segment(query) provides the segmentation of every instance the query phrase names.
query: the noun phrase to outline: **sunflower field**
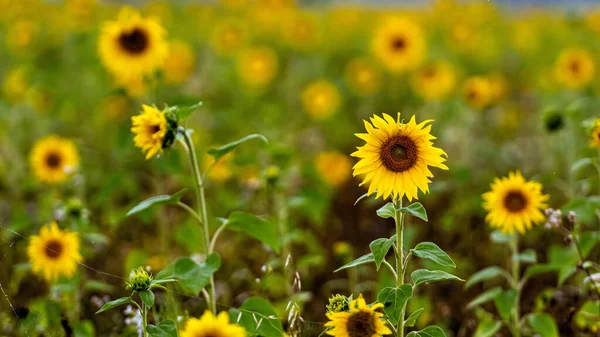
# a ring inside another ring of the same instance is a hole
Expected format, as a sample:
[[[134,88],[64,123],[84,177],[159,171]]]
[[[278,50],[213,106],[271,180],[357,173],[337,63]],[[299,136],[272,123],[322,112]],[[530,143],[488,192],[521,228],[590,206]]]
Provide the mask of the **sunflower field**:
[[[190,1],[0,0],[0,337],[380,337],[534,337],[600,336],[600,6],[567,2],[559,6],[506,4],[481,0],[442,0],[417,2],[253,0]]]

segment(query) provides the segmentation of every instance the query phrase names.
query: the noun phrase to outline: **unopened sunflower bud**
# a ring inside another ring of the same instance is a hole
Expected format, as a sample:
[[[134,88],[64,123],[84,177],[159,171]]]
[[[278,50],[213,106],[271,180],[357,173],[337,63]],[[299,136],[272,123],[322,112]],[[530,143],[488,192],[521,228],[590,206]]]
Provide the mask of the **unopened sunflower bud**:
[[[151,275],[141,267],[140,268],[133,270],[129,278],[129,282],[127,282],[127,289],[131,289],[135,291],[140,292],[146,290],[148,290],[153,279],[153,276]]]
[[[349,307],[350,299],[345,296],[338,294],[329,299],[329,303],[326,307],[328,312],[331,313],[336,313],[349,311]]]

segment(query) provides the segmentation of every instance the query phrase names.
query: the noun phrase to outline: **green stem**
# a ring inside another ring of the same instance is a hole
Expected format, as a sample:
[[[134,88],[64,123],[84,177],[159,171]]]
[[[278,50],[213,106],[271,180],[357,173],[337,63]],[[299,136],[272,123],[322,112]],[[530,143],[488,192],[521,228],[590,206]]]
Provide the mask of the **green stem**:
[[[146,303],[142,303],[142,308],[143,326],[143,337],[147,337],[146,327],[147,325],[147,308],[145,304]]]
[[[514,310],[513,311],[513,337],[520,337],[520,307],[521,287],[519,286],[520,270],[520,263],[518,257],[518,235],[516,232],[512,237],[511,243],[510,244],[512,252],[511,262],[512,266],[513,287],[517,292],[517,297]]]
[[[210,235],[208,223],[208,219],[204,187],[199,165],[193,142],[189,133],[184,128],[180,126],[177,131],[182,135],[189,154],[192,167],[194,172],[194,176],[196,184],[196,189],[198,209],[202,215],[202,219],[205,249],[206,255],[210,254]],[[216,300],[216,295],[214,277],[212,274],[210,280],[210,306],[213,314],[217,315]]]
[[[279,210],[278,215],[278,222],[280,239],[282,244],[281,257],[283,272],[286,282],[287,295],[291,295],[293,291],[292,287],[287,286],[292,284],[293,273],[291,266],[287,266],[288,258],[291,259],[291,249],[288,238],[288,217],[289,217],[287,204],[284,194],[276,187],[274,187],[275,191],[274,198],[275,196],[275,207]]]
[[[400,287],[404,282],[404,266],[403,264],[405,259],[403,246],[404,212],[400,211],[402,207],[402,199],[394,201],[394,206],[395,210],[394,214],[394,218],[396,225],[397,242],[396,243],[396,287]],[[401,312],[400,320],[398,324],[397,331],[397,337],[404,337],[404,320],[406,308],[406,303]]]

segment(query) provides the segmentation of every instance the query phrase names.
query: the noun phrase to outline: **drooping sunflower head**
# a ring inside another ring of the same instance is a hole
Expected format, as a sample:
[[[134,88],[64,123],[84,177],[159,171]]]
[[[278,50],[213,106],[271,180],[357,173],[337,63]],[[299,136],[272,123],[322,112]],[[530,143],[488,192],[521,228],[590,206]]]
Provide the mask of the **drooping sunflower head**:
[[[361,175],[364,177],[361,185],[368,184],[368,194],[376,192],[376,198],[382,197],[386,198],[390,196],[395,200],[401,199],[405,196],[410,200],[418,198],[418,190],[428,193],[430,180],[433,175],[428,167],[430,166],[447,170],[448,168],[444,163],[446,159],[446,154],[442,149],[434,147],[432,141],[436,138],[430,134],[431,129],[430,120],[417,124],[414,115],[407,124],[400,122],[400,113],[397,120],[384,113],[383,118],[376,116],[372,117],[370,122],[364,121],[367,133],[360,133],[355,135],[367,142],[351,155],[360,158],[359,162],[354,166],[353,176]]]
[[[383,304],[377,303],[369,308],[361,294],[357,299],[351,301],[349,305],[349,312],[329,312],[326,315],[329,320],[325,325],[328,329],[325,333],[337,337],[378,337],[382,335],[388,335],[392,333],[383,320],[383,313],[377,312],[376,309],[383,308]]]
[[[68,230],[60,230],[55,222],[41,228],[39,235],[35,235],[30,238],[29,244],[27,250],[28,257],[31,264],[33,272],[43,277],[46,281],[51,282],[56,281],[60,276],[71,277],[75,273],[77,264],[83,260],[79,250],[79,237],[77,233],[66,231]]]
[[[252,88],[263,88],[269,85],[273,81],[277,74],[278,68],[278,59],[276,54],[270,47],[253,47],[247,49],[241,53],[237,61],[237,71],[243,83]]]
[[[592,147],[596,148],[600,148],[600,119],[596,119],[594,126],[592,130],[590,145]]]
[[[401,72],[413,69],[418,66],[423,59],[426,53],[426,43],[423,31],[418,24],[407,18],[395,17],[391,17],[384,21],[376,31],[372,41],[372,50],[374,54],[380,61],[383,65],[393,72]]]
[[[200,319],[194,318],[189,318],[186,322],[183,330],[179,331],[179,335],[182,337],[244,337],[247,335],[245,329],[239,325],[230,323],[229,314],[224,311],[219,313],[216,317],[208,310],[206,310]]]
[[[380,71],[372,62],[365,58],[357,58],[350,61],[347,65],[345,71],[345,80],[350,88],[356,95],[363,96],[368,96],[376,93],[380,87]]]
[[[337,112],[341,103],[341,96],[339,91],[335,85],[326,80],[317,80],[308,84],[302,92],[302,103],[305,110],[314,120],[322,120],[326,119]]]
[[[164,110],[160,110],[153,106],[143,105],[141,114],[132,117],[132,126],[131,131],[135,134],[134,141],[135,145],[140,148],[146,153],[146,159],[149,159],[163,150],[171,146],[174,141],[177,127],[177,118]]]
[[[315,166],[319,174],[322,178],[329,186],[336,187],[340,186],[350,178],[351,178],[352,165],[348,157],[345,155],[336,151],[329,151],[325,152],[322,152],[317,155],[315,159]]]
[[[555,76],[558,81],[569,89],[579,89],[584,87],[590,83],[594,77],[595,69],[595,65],[592,57],[587,50],[579,48],[570,48],[562,51],[558,57],[555,66]]]
[[[503,232],[510,233],[518,232],[523,233],[537,223],[543,222],[545,218],[542,211],[549,206],[545,203],[550,197],[542,193],[542,185],[534,181],[526,181],[519,171],[509,173],[508,177],[500,178],[496,178],[491,186],[491,191],[484,193],[482,197],[484,201],[483,206],[488,212],[485,220],[493,227],[500,228]]]
[[[168,54],[168,46],[165,30],[155,18],[143,18],[138,11],[129,7],[124,7],[119,14],[117,20],[105,22],[99,40],[99,52],[102,63],[114,76],[121,78],[138,77],[152,74],[163,66]]]
[[[414,91],[420,96],[427,100],[438,100],[444,98],[454,88],[455,82],[455,75],[453,70],[449,63],[444,61],[439,61],[426,65],[414,74],[412,80],[412,86]]]
[[[34,146],[31,152],[30,157],[31,166],[35,175],[40,181],[50,183],[60,183],[64,182],[77,170],[79,163],[79,158],[75,144],[71,141],[57,136],[48,136],[38,141]]]

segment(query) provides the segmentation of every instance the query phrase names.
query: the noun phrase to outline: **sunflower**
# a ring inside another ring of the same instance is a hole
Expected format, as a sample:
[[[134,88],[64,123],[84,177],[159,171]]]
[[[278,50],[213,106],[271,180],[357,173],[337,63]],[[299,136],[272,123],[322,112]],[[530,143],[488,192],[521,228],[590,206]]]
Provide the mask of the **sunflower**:
[[[263,88],[269,85],[273,80],[277,74],[278,68],[278,61],[276,53],[271,48],[265,47],[254,47],[246,50],[241,54],[237,61],[237,70],[243,83],[252,88]]]
[[[224,311],[219,313],[216,317],[208,310],[206,310],[200,319],[194,318],[189,318],[186,322],[183,330],[178,332],[181,337],[244,337],[247,335],[245,329],[239,325],[230,323],[229,314]]]
[[[398,113],[398,122],[385,113],[382,118],[378,116],[371,117],[371,123],[364,121],[367,133],[360,133],[355,135],[367,142],[351,155],[360,158],[359,162],[354,166],[353,176],[364,175],[364,179],[361,185],[369,183],[368,195],[376,191],[376,198],[392,196],[396,200],[406,196],[411,201],[418,198],[418,188],[423,192],[428,192],[429,178],[434,176],[429,170],[428,165],[446,170],[449,168],[444,164],[446,154],[442,149],[434,147],[432,141],[435,137],[430,134],[431,127],[429,119],[417,125],[414,115],[407,124],[400,122],[400,113]]]
[[[390,335],[392,332],[385,324],[382,313],[374,311],[377,309],[383,308],[383,304],[378,303],[370,307],[367,305],[361,294],[357,299],[351,301],[349,305],[350,312],[332,312],[325,314],[329,320],[324,327],[333,327],[325,332],[328,334],[337,337],[353,337],[357,336],[364,337],[377,337],[383,335]]]
[[[183,83],[191,76],[194,71],[195,63],[195,55],[191,46],[187,43],[183,41],[175,41],[170,44],[168,56],[164,66],[164,71],[165,79],[168,84],[178,85]]]
[[[424,57],[426,53],[426,43],[424,35],[420,26],[408,18],[397,17],[393,17],[387,19],[375,32],[372,42],[372,49],[374,54],[381,62],[385,66],[392,72],[401,72],[416,68]]]
[[[79,158],[75,144],[71,141],[57,136],[48,136],[38,141],[34,146],[30,155],[30,162],[35,175],[41,182],[56,183],[61,183],[67,180],[70,176],[77,168],[79,164]]]
[[[40,233],[31,237],[28,245],[27,252],[32,268],[33,272],[43,277],[49,282],[56,281],[60,276],[71,277],[75,272],[77,266],[83,259],[79,251],[79,238],[78,233],[60,230],[55,222],[53,222],[47,226],[42,227]]]
[[[322,120],[326,119],[337,112],[341,103],[341,99],[339,91],[335,85],[326,80],[317,80],[308,84],[302,92],[302,103],[305,110],[314,120]]]
[[[500,179],[496,178],[491,186],[492,190],[483,194],[483,206],[488,212],[486,220],[491,226],[501,228],[503,232],[513,233],[515,229],[522,233],[531,228],[533,224],[541,222],[545,219],[542,210],[547,207],[546,202],[550,196],[542,194],[542,184],[532,181],[526,181],[519,171],[509,173],[509,176]]]
[[[492,103],[494,96],[494,88],[492,84],[488,78],[481,76],[472,76],[466,80],[463,86],[463,93],[464,101],[470,106],[476,109],[481,109],[487,107]]]
[[[124,7],[119,14],[117,20],[105,22],[99,40],[99,55],[104,66],[114,75],[121,78],[139,77],[152,74],[163,66],[168,54],[168,47],[165,30],[155,18],[143,18],[138,11],[129,7]]]
[[[356,95],[363,96],[368,96],[376,93],[380,87],[380,72],[367,58],[357,58],[350,61],[347,65],[345,71],[345,79],[349,87]]]
[[[449,63],[444,61],[439,61],[430,64],[422,68],[413,75],[412,82],[412,88],[417,94],[425,99],[430,101],[442,99],[450,93],[454,87],[455,83],[455,74]]]
[[[596,119],[595,124],[594,122],[594,127],[592,131],[592,139],[590,143],[590,146],[596,148],[600,148],[600,119]]]
[[[230,56],[235,54],[246,44],[248,39],[247,28],[243,23],[238,20],[226,19],[221,21],[211,30],[211,44],[216,53],[222,56]]]
[[[321,33],[317,18],[314,15],[307,12],[297,11],[290,11],[282,22],[283,27],[282,28],[283,39],[293,50],[301,52],[307,52],[315,49],[319,44],[321,40]]]
[[[322,152],[317,155],[315,159],[315,165],[319,174],[328,185],[334,187],[339,186],[348,180],[351,176],[352,165],[347,156],[336,151],[331,151],[327,152]]]
[[[579,89],[584,87],[590,83],[593,80],[595,71],[595,64],[590,54],[587,50],[579,48],[570,48],[562,51],[557,59],[554,70],[556,79],[565,86],[570,89]]]
[[[146,153],[146,159],[149,159],[171,145],[175,138],[176,120],[170,117],[168,119],[165,111],[158,110],[155,106],[144,105],[142,107],[142,113],[132,117],[132,126],[131,131],[135,134],[134,141],[135,145],[140,148]]]
[[[25,67],[21,66],[10,70],[4,78],[2,88],[2,92],[9,102],[14,103],[23,101],[26,97],[31,85],[29,79],[30,75]]]

